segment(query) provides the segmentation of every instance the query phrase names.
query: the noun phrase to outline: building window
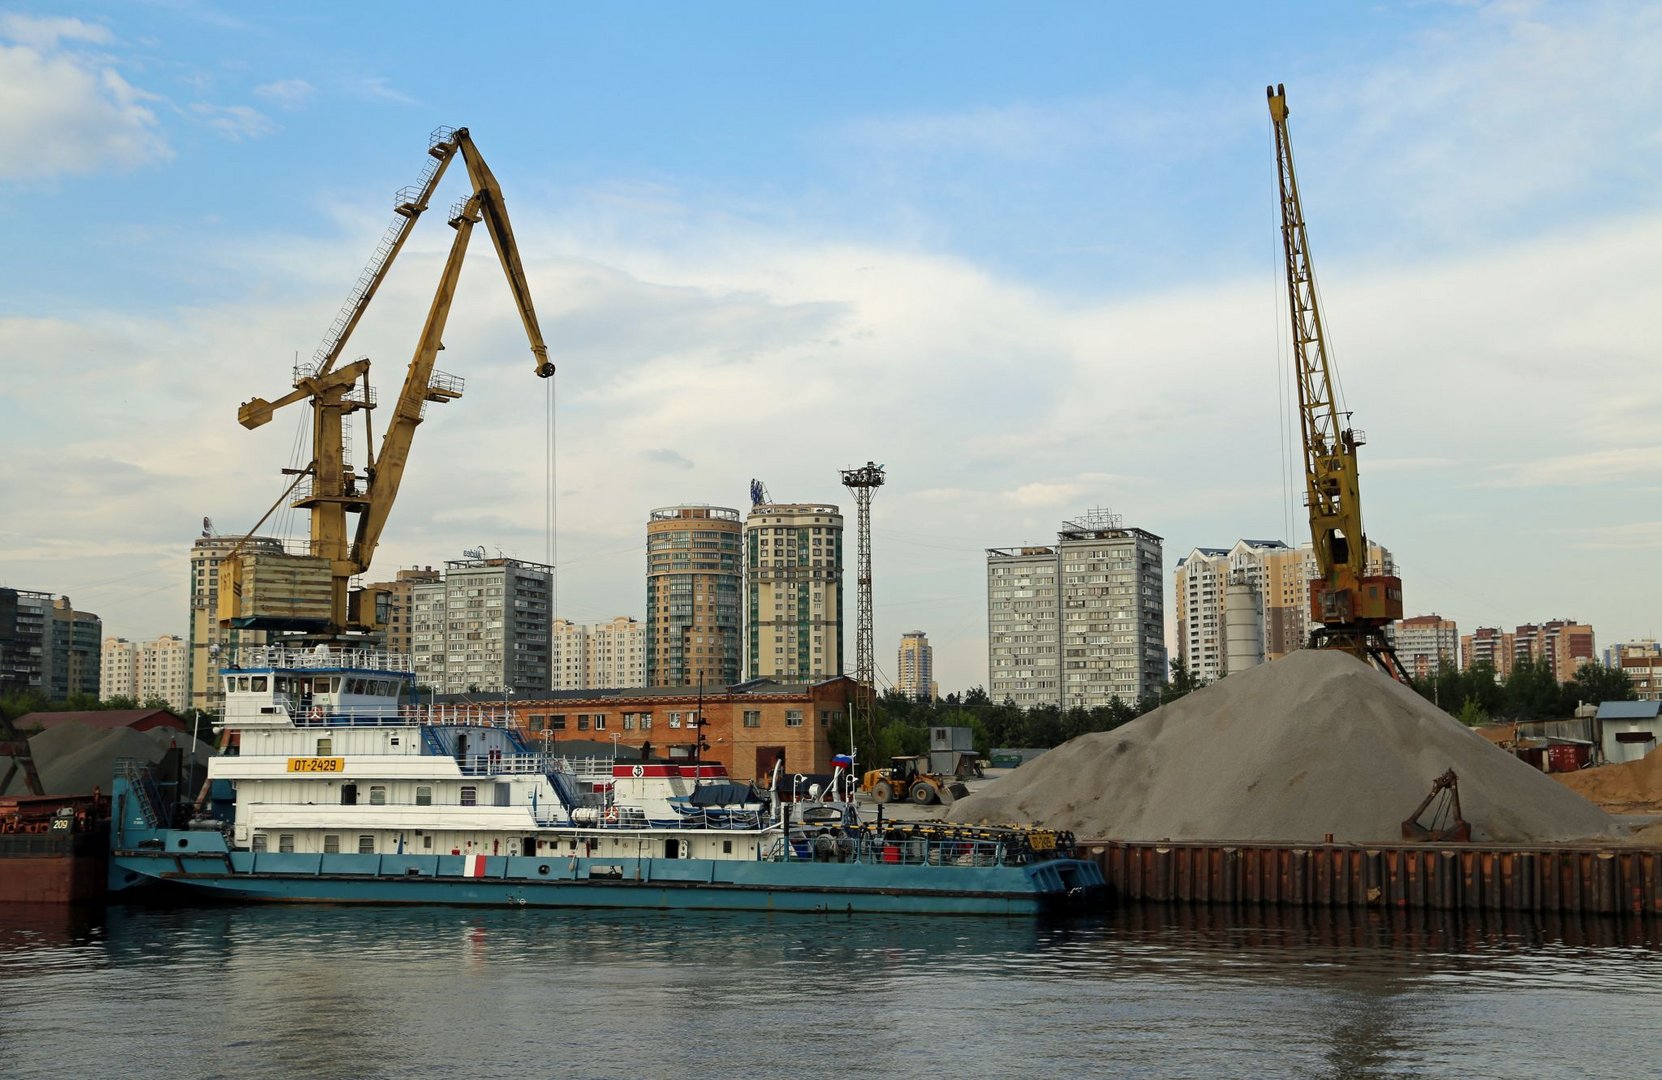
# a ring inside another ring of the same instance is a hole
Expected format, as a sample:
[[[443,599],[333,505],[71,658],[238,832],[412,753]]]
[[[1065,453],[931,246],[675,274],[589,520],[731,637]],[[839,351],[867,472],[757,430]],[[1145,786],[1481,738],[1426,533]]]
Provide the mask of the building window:
[[[639,720],[641,730],[648,730],[652,728],[652,716],[649,714],[641,714]]]
[[[681,726],[681,713],[673,711],[669,713],[669,727],[673,729],[679,729]]]
[[[383,785],[371,785],[369,791],[370,798],[369,799],[370,805],[385,805],[387,801],[387,788]]]
[[[460,788],[460,806],[469,807],[477,805],[477,787],[470,785]]]
[[[546,722],[546,715],[536,714],[532,714],[528,720],[529,730],[539,732],[544,730]]]
[[[629,713],[625,713],[623,719],[623,728],[626,730],[631,730],[635,728],[635,724],[636,718],[635,714]]]
[[[825,727],[829,726],[832,713],[830,710],[820,710],[820,726]]]
[[[279,836],[279,847],[278,849],[280,853],[292,853],[295,849],[295,841],[294,834],[288,833],[281,833]]]
[[[594,718],[594,730],[600,731],[606,729],[606,723],[607,717],[603,714],[595,714]]]
[[[375,837],[371,834],[360,834],[358,838],[358,852],[361,854],[371,854],[375,853]]]
[[[432,788],[429,786],[418,786],[416,789],[415,804],[419,806],[428,806],[432,805]]]
[[[590,717],[586,714],[579,714],[577,717],[577,729],[581,731],[589,730],[590,722]]]
[[[803,711],[800,709],[786,709],[786,727],[801,727],[803,724]]]
[[[744,710],[742,723],[744,728],[760,728],[760,710]]]
[[[562,714],[556,714],[549,717],[549,728],[552,730],[566,730],[566,717]]]

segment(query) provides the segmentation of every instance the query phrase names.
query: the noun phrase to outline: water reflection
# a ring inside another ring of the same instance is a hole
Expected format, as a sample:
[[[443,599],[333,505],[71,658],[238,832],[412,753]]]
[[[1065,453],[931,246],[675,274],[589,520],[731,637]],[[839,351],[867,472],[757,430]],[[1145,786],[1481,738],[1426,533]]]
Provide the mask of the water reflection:
[[[1614,1071],[1640,1072],[1662,996],[1662,935],[1655,920],[1468,918],[1457,914],[1133,907],[1096,919],[1042,924],[1018,920],[503,909],[110,905],[108,912],[0,911],[0,996],[16,1004],[11,1035],[0,1025],[0,1055],[22,1076],[105,1075],[110,1061],[199,1062],[174,1075],[359,1076],[445,1075],[460,1045],[479,1049],[481,1075],[774,1076],[800,1061],[829,1076],[1101,1074],[1383,1076],[1410,1074],[1512,1075],[1584,1078],[1589,1053]]]

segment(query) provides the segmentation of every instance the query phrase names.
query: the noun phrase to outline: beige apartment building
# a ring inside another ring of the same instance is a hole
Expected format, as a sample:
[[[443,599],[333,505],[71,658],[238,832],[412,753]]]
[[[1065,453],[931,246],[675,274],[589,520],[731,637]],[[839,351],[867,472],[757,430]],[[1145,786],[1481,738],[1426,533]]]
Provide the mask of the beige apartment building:
[[[651,510],[647,524],[645,683],[650,686],[725,686],[739,683],[742,658],[740,631],[742,572],[742,523],[737,509],[704,505],[680,505]]]
[[[413,589],[416,584],[442,582],[442,572],[429,566],[398,570],[393,581],[372,583],[363,586],[365,591],[378,591],[384,595],[378,614],[385,628],[384,642],[387,652],[410,657],[413,646]]]
[[[938,686],[933,677],[932,648],[924,631],[913,631],[903,634],[898,650],[895,688],[897,692],[909,698],[921,701],[932,700],[939,697]]]
[[[744,524],[746,641],[745,678],[770,678],[784,683],[810,682],[841,675],[843,595],[842,547],[843,519],[837,506],[828,504],[759,502],[753,506]]]
[[[1469,670],[1481,664],[1486,664],[1494,669],[1496,680],[1503,680],[1511,674],[1514,656],[1514,636],[1496,627],[1479,627],[1470,635],[1463,635],[1460,639],[1461,671]]]
[[[1416,679],[1427,678],[1441,671],[1459,670],[1460,637],[1456,623],[1434,613],[1399,620],[1389,629],[1397,659],[1404,670]]]
[[[106,638],[102,644],[99,698],[128,697],[140,703],[153,699],[164,700],[172,710],[182,714],[189,706],[189,643],[175,635],[164,635],[152,640],[135,642],[122,638]]]
[[[217,676],[222,656],[242,645],[261,645],[268,639],[265,632],[221,627],[217,620],[219,562],[234,551],[282,553],[282,541],[267,537],[206,536],[194,541],[190,558],[190,632],[188,644],[189,706],[217,714],[223,702],[223,693]]]
[[[1306,646],[1312,627],[1309,616],[1310,583],[1317,574],[1315,555],[1309,543],[1295,549],[1282,541],[1241,539],[1229,548],[1196,548],[1178,564],[1173,576],[1179,655],[1193,675],[1211,682],[1232,670],[1277,659]],[[1381,544],[1369,541],[1367,567],[1369,574],[1396,574],[1394,558]],[[1244,648],[1239,639],[1231,650],[1228,634],[1232,626],[1238,636],[1248,633],[1261,642],[1261,649]]]
[[[565,691],[639,687],[645,685],[646,626],[632,617],[618,616],[608,622],[580,624],[561,619],[553,623],[550,660],[555,691]]]
[[[411,580],[411,658],[418,684],[437,693],[498,692],[522,694],[549,690],[553,567],[503,556],[490,558],[472,556],[447,562],[440,580]]]
[[[1606,650],[1605,665],[1622,670],[1630,678],[1636,699],[1644,701],[1662,700],[1662,644],[1651,638],[1638,641],[1622,643],[1610,647]]]

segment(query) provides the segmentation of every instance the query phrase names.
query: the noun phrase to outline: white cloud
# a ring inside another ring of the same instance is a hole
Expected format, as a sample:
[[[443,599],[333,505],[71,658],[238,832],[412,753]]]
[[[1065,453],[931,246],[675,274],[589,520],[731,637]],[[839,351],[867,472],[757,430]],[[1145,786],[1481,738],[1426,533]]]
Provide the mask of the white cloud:
[[[315,88],[303,79],[284,79],[257,86],[253,91],[255,95],[286,109],[299,109],[308,104],[315,95]]]
[[[273,134],[279,129],[268,117],[249,106],[217,106],[204,103],[196,103],[191,106],[191,111],[222,136],[237,142]]]
[[[27,179],[92,172],[108,167],[131,169],[172,156],[148,103],[158,98],[128,83],[105,56],[65,48],[63,42],[107,43],[112,39],[105,28],[73,19],[38,19],[11,14],[0,20],[0,43],[0,142],[12,149],[0,158],[0,179]]]

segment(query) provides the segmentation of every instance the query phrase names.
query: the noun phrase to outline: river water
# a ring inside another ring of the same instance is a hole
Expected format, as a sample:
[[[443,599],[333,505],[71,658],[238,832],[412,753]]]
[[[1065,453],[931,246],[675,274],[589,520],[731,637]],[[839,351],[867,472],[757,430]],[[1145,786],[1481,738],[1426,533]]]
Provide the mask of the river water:
[[[0,907],[0,1077],[322,1077],[859,1077],[868,1080],[1107,1076],[1190,1077],[1650,1077],[1662,1074],[1662,926],[1610,920],[1483,922],[1326,912],[1232,913],[1143,907],[1084,922],[459,909],[241,906],[166,908],[114,905],[102,911]]]

